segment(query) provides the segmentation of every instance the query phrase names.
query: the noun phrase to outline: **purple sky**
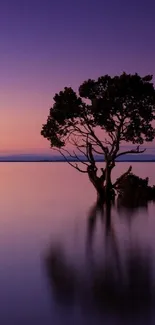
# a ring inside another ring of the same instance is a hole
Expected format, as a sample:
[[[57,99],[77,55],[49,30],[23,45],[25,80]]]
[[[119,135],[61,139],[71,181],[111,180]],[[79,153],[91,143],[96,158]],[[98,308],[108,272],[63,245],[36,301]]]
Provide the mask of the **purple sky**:
[[[41,125],[45,122],[54,94],[65,86],[71,86],[76,90],[79,84],[90,77],[94,78],[107,73],[111,75],[119,74],[123,71],[132,73],[137,72],[141,74],[155,74],[155,4],[154,0],[142,1],[125,1],[83,0],[75,1],[29,0],[1,0],[0,5],[0,110],[0,152],[25,152],[46,150],[49,146],[48,141],[41,138],[40,133]]]

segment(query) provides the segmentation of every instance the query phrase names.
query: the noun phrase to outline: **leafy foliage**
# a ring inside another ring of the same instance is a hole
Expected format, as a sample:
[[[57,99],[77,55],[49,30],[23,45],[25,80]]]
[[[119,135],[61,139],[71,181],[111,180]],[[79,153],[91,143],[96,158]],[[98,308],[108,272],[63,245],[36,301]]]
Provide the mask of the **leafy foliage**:
[[[54,97],[54,102],[53,106],[50,110],[46,124],[43,125],[41,134],[50,141],[51,147],[59,149],[64,156],[66,152],[73,158],[79,160],[78,153],[82,153],[86,159],[85,165],[89,166],[94,163],[94,154],[98,153],[104,156],[106,161],[115,160],[120,154],[135,153],[140,153],[139,146],[145,142],[152,141],[155,136],[155,130],[152,123],[155,117],[155,90],[152,81],[152,76],[148,76],[142,77],[137,74],[132,75],[124,73],[122,75],[113,77],[106,75],[99,78],[95,81],[90,79],[84,82],[79,88],[79,94],[77,95],[72,88],[66,88]],[[122,141],[130,142],[138,145],[136,149],[120,153],[120,145]],[[70,154],[66,148],[68,144],[71,144],[73,149]],[[100,129],[100,136],[98,136],[98,129]],[[78,168],[77,164],[73,167]]]

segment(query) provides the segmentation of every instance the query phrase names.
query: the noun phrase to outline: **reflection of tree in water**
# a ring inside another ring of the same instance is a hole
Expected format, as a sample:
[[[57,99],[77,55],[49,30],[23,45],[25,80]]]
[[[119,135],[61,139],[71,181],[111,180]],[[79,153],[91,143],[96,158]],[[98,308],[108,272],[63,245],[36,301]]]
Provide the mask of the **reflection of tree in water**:
[[[129,201],[128,204],[122,204],[118,199],[117,204],[117,210],[120,216],[121,217],[125,217],[128,222],[132,222],[132,219],[138,215],[138,212],[142,212],[146,214],[147,216],[148,206],[148,202],[145,202],[144,200],[143,204],[129,204]]]
[[[48,276],[51,281],[50,282],[51,285],[57,300],[64,302],[73,302],[74,295],[76,284],[76,276],[73,268],[66,260],[66,258],[63,251],[60,247],[54,246],[56,247],[51,247],[49,254],[46,258],[46,264]]]
[[[141,250],[139,246],[132,244],[122,259],[117,243],[117,239],[115,233],[111,220],[111,206],[106,206],[101,211],[99,206],[94,206],[89,215],[88,224],[87,245],[92,243],[93,236],[95,229],[95,225],[96,219],[100,216],[105,223],[105,238],[109,243],[113,252],[113,258],[102,260],[89,268],[89,274],[82,272],[81,273],[70,264],[62,250],[55,247],[52,247],[46,259],[46,267],[53,292],[60,302],[72,304],[76,301],[84,307],[94,311],[108,312],[112,314],[123,315],[128,318],[136,314],[143,317],[144,314],[148,315],[155,301],[155,290],[152,275],[152,267],[150,255],[145,251]],[[114,257],[116,262],[114,267]]]
[[[152,300],[152,283],[151,266],[149,256],[145,255],[136,248],[135,248],[129,252],[123,265],[124,268],[122,273],[110,266],[110,262],[106,267],[96,269],[92,282],[94,304],[98,307],[106,309],[110,311],[120,312],[127,313],[125,312],[134,313],[142,313],[149,310],[153,301]]]

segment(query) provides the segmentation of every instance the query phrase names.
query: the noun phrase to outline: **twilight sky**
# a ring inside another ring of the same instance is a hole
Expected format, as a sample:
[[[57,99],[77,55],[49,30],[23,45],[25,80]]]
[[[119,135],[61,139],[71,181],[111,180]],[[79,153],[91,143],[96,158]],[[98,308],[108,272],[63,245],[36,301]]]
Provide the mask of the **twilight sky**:
[[[76,90],[85,79],[98,77],[107,73],[111,75],[119,74],[125,71],[129,73],[155,74],[155,4],[154,0],[132,0],[128,1],[120,0],[54,0],[0,0],[0,113],[0,153],[43,152],[49,148],[49,143],[40,136],[41,125],[45,122],[49,109],[52,105],[52,99],[55,93],[59,91],[65,86],[71,86]]]

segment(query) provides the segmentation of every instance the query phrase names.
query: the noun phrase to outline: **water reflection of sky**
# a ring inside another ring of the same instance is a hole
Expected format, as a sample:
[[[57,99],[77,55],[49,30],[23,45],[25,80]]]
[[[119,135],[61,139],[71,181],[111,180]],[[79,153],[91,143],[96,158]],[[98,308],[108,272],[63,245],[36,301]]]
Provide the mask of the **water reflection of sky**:
[[[30,324],[51,324],[51,322],[61,324],[77,324],[87,324],[89,316],[75,304],[71,312],[69,305],[65,307],[61,306],[61,314],[59,305],[54,303],[54,296],[47,275],[45,264],[45,258],[51,248],[59,247],[64,253],[68,263],[87,279],[92,265],[103,266],[107,252],[116,266],[118,250],[123,257],[128,247],[138,247],[143,253],[149,250],[153,263],[155,248],[155,221],[154,217],[155,207],[151,202],[146,209],[139,209],[135,211],[118,210],[113,207],[111,213],[111,233],[112,241],[107,239],[105,229],[105,217],[98,216],[93,230],[88,221],[94,207],[95,199],[95,193],[86,177],[73,170],[66,164],[7,164],[1,164],[0,201],[0,297],[1,304],[0,309],[0,322],[7,325],[14,323]],[[136,163],[133,167],[133,171],[144,177],[152,175],[151,184],[155,183],[154,164]],[[125,163],[117,166],[115,173],[119,175],[123,171],[127,169],[129,164]],[[89,324],[100,324],[100,317],[95,314],[89,320]],[[110,324],[117,324],[115,320],[110,318]],[[94,321],[99,317],[98,323]],[[88,234],[91,228],[92,233]]]

